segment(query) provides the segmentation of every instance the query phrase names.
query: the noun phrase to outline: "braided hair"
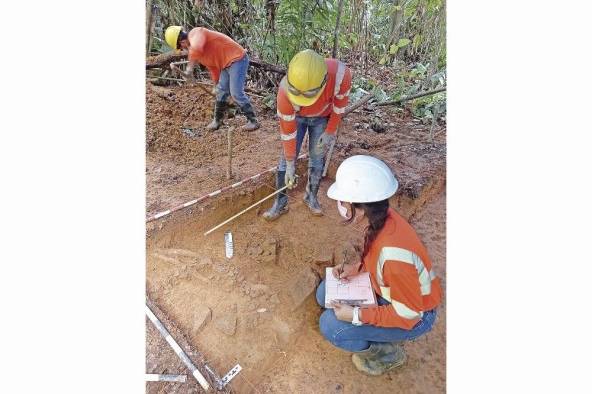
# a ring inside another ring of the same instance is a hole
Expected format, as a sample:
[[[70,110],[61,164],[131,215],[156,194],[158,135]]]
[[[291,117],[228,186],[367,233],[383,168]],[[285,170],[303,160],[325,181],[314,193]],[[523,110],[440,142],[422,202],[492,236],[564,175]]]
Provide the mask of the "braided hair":
[[[365,215],[368,219],[369,223],[365,230],[363,253],[362,254],[362,260],[367,254],[371,244],[376,238],[379,232],[384,226],[388,214],[389,202],[388,199],[369,203],[356,203],[350,204],[352,213],[352,216],[345,223],[351,223],[354,221],[356,213],[356,208],[362,209]]]

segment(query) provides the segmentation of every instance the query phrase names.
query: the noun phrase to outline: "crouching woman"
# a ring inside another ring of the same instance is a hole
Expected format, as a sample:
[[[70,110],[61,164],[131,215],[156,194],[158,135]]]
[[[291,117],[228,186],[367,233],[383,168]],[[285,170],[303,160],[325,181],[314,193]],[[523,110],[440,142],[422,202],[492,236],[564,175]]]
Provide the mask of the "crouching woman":
[[[350,223],[361,220],[367,223],[361,261],[333,269],[334,276],[346,281],[361,272],[369,272],[372,286],[376,294],[377,306],[369,307],[354,307],[342,304],[333,304],[333,309],[326,309],[319,318],[320,331],[334,346],[353,353],[352,360],[357,369],[370,375],[380,375],[405,363],[406,357],[402,343],[416,338],[430,331],[436,318],[436,309],[441,299],[441,289],[439,280],[434,273],[431,261],[424,246],[409,223],[389,206],[388,199],[397,191],[398,183],[390,169],[381,161],[373,157],[360,155],[348,158],[338,168],[335,182],[327,191],[328,196],[337,201],[340,214]],[[316,295],[319,304],[325,307],[325,280],[318,287]],[[349,202],[349,208],[343,206],[342,202]]]

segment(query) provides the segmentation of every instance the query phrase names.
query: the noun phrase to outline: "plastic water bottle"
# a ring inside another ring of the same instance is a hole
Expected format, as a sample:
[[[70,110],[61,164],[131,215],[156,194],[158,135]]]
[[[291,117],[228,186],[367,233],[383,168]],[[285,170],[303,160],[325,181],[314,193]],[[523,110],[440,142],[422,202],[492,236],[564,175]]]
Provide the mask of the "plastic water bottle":
[[[224,236],[225,240],[225,250],[226,258],[229,259],[233,256],[233,239],[232,234],[230,231],[226,232]]]

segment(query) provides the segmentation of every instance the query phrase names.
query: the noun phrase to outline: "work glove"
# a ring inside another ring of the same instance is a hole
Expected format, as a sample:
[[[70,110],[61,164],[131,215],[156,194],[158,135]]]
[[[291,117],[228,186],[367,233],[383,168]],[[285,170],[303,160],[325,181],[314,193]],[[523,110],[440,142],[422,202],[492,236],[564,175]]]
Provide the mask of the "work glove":
[[[330,146],[332,142],[335,138],[335,134],[330,134],[325,131],[320,137],[317,144],[317,150],[318,152],[322,152],[324,153],[326,148]]]
[[[286,162],[285,183],[288,187],[290,189],[294,187],[295,185],[295,164],[294,160],[291,160]]]

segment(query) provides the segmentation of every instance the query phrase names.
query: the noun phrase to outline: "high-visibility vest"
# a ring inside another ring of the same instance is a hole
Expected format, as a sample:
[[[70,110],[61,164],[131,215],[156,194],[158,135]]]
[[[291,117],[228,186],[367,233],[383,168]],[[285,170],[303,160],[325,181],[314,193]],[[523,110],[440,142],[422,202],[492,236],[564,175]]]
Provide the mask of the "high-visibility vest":
[[[303,117],[330,117],[326,127],[326,132],[330,134],[334,134],[348,103],[351,86],[351,72],[347,66],[341,61],[334,59],[325,59],[327,66],[327,84],[316,102],[310,106],[302,107],[292,103],[288,98],[287,93],[287,78],[285,77],[281,80],[277,95],[277,113],[280,120],[280,133],[283,144],[285,157],[289,160],[294,159],[296,152],[296,143],[295,139],[297,130],[296,115]]]
[[[433,269],[428,270],[419,256],[411,251],[402,248],[394,247],[383,247],[378,258],[376,270],[377,275],[376,278],[380,288],[382,298],[390,302],[397,314],[402,317],[408,319],[414,319],[423,317],[423,311],[416,311],[410,308],[403,303],[397,301],[391,298],[390,292],[390,288],[385,286],[383,278],[383,272],[385,263],[390,260],[405,263],[414,266],[418,273],[418,278],[422,297],[431,295],[432,283],[437,277]]]
[[[424,312],[434,309],[441,302],[441,291],[440,282],[433,269],[431,261],[424,246],[414,230],[407,221],[392,209],[388,209],[388,216],[382,229],[372,243],[363,261],[365,270],[370,272],[372,284],[376,292],[391,304],[368,308],[362,310],[362,321],[369,324],[387,327],[398,327],[410,329],[422,318]]]

